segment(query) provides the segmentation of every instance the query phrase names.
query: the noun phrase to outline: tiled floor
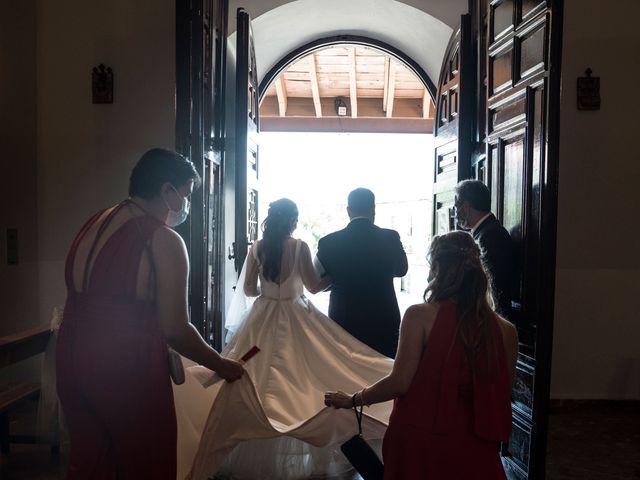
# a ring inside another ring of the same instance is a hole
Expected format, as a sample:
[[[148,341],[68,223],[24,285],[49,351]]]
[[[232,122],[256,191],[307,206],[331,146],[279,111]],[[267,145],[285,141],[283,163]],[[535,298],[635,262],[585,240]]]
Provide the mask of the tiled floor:
[[[555,405],[550,416],[547,461],[547,478],[553,480],[579,479],[584,480],[627,480],[640,479],[640,402],[565,402],[565,405]]]
[[[547,480],[629,480],[640,479],[640,410],[638,402],[632,402],[628,404],[614,403],[589,403],[572,402],[555,406],[550,417],[550,429],[547,462]],[[16,445],[12,447],[12,456],[2,458],[0,462],[0,479],[5,480],[58,480],[64,478],[64,455],[60,456],[52,455],[47,446]],[[19,433],[24,433],[24,429],[30,429],[33,409],[24,411],[12,426]],[[359,480],[355,475],[352,480]]]

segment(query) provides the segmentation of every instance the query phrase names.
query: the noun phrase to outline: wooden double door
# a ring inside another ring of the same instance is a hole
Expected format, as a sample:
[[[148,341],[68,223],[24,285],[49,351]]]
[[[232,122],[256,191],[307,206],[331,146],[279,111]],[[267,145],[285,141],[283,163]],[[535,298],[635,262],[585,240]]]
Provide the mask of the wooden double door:
[[[509,232],[516,248],[518,278],[509,318],[518,328],[520,343],[516,380],[512,395],[513,427],[510,442],[502,447],[504,467],[511,479],[544,479],[554,303],[558,156],[558,136],[561,28],[561,2],[550,0],[472,0],[469,14],[464,15],[448,46],[439,78],[434,131],[435,145],[434,234],[456,229],[453,207],[454,197],[453,188],[459,180],[474,178],[484,182],[491,191],[493,212]]]
[[[469,14],[463,15],[448,44],[437,85],[436,116],[434,123],[435,151],[433,233],[437,234],[456,228],[453,210],[455,184],[461,179],[476,178],[487,184],[492,194],[492,210],[510,233],[517,248],[519,274],[510,317],[518,329],[521,341],[513,399],[513,432],[509,444],[503,446],[503,462],[511,479],[544,479],[554,295],[557,194],[561,24],[561,0],[470,0]],[[259,151],[258,83],[250,18],[245,11],[234,12],[237,22],[235,45],[227,45],[228,0],[192,0],[178,3],[177,149],[192,159],[203,177],[203,188],[194,196],[191,220],[182,233],[187,238],[191,259],[191,321],[216,348],[222,347],[224,314],[249,244],[257,238]]]

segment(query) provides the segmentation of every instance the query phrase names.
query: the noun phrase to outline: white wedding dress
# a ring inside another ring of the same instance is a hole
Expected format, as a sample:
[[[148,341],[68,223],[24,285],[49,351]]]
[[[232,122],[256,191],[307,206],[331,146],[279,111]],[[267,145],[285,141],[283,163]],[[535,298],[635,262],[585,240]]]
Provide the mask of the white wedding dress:
[[[249,310],[235,335],[223,351],[223,356],[239,359],[255,345],[261,351],[245,364],[246,374],[238,381],[231,384],[221,381],[205,389],[196,378],[210,372],[199,365],[186,368],[186,383],[174,387],[178,427],[178,478],[205,479],[218,475],[222,478],[245,479],[295,479],[340,476],[352,468],[340,451],[340,445],[357,433],[357,424],[353,410],[340,410],[324,406],[324,392],[328,390],[356,391],[376,381],[390,373],[393,362],[359,341],[319,311],[304,295],[299,263],[300,240],[295,243],[295,258],[289,277],[279,284],[268,281],[260,274],[261,295]],[[363,436],[379,447],[385,431],[392,404],[388,402],[365,408]]]

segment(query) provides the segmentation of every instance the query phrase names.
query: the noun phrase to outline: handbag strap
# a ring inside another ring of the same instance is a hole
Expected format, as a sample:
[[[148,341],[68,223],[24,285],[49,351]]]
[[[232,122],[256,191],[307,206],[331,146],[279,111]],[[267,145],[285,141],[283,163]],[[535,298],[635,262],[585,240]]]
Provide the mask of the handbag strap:
[[[357,408],[354,401],[353,409],[357,420],[358,426],[358,430],[360,437],[362,434],[362,421],[363,409],[363,405],[360,405],[359,409],[358,411],[358,406]]]

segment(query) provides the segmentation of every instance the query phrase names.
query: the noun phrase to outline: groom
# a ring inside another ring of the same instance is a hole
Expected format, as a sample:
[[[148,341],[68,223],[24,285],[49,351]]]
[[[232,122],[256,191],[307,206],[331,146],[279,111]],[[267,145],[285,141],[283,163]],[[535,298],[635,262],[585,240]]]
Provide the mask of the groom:
[[[347,211],[350,221],[346,228],[323,237],[318,244],[317,259],[321,275],[331,277],[329,316],[359,340],[388,357],[395,358],[399,333],[400,315],[392,278],[404,276],[409,268],[398,232],[374,226],[375,210],[375,198],[373,192],[364,188],[359,188],[349,193]]]

